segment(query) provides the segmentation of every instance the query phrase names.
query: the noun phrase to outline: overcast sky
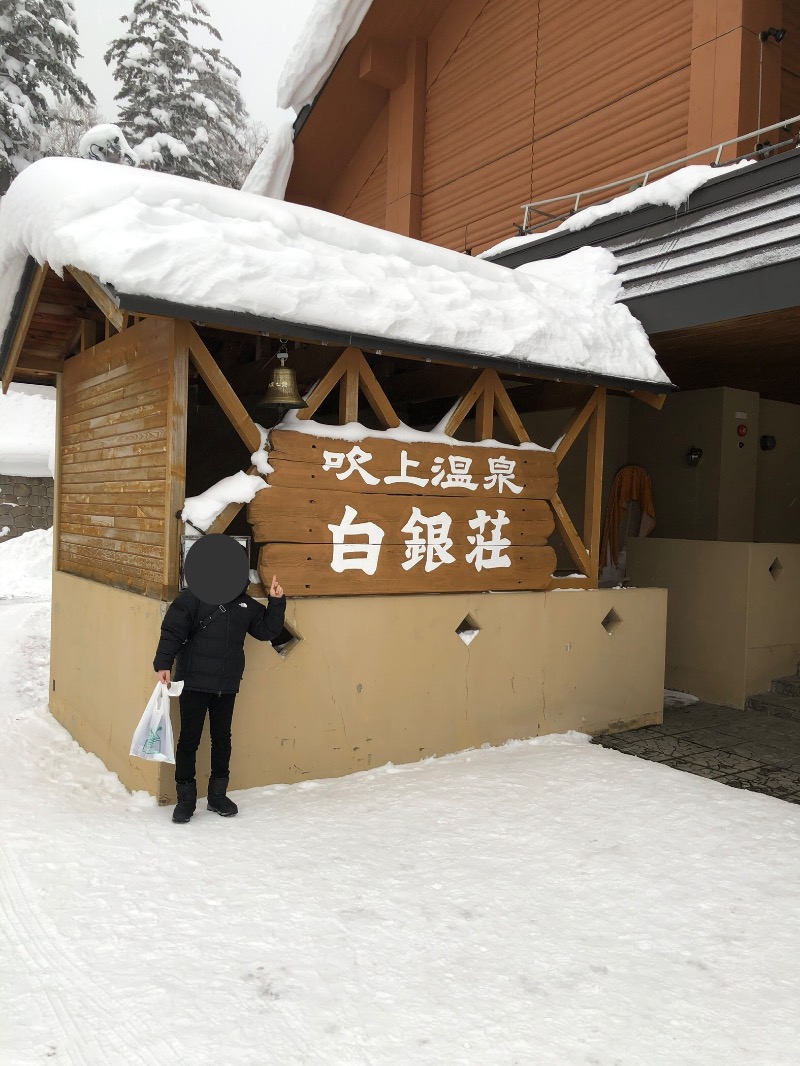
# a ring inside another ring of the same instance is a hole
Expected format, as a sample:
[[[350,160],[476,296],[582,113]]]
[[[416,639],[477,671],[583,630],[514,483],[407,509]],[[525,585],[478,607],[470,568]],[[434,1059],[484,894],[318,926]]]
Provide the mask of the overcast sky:
[[[314,4],[314,0],[204,0],[210,12],[211,20],[222,35],[222,51],[242,70],[241,90],[251,115],[270,124],[279,113],[275,106],[276,86],[283,64]],[[124,29],[118,18],[132,12],[135,0],[74,0],[83,59],[79,63],[78,70],[97,98],[99,108],[106,119],[113,120],[116,114],[115,93],[117,89],[102,57],[110,41]]]

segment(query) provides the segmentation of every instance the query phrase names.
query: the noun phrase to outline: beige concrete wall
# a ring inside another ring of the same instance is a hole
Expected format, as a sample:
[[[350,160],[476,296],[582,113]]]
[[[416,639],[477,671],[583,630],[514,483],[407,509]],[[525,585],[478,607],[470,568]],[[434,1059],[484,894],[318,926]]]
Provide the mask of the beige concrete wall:
[[[743,707],[745,680],[744,650],[746,641],[748,544],[693,540],[651,538],[630,538],[628,545],[628,577],[635,586],[657,586],[668,590],[665,685],[669,688],[690,692],[706,701]]]
[[[388,762],[410,762],[475,746],[570,729],[589,731],[661,720],[666,604],[663,589],[570,592],[331,598],[290,601],[286,621],[303,638],[284,658],[269,645],[247,639],[247,668],[235,712],[231,788],[342,775]],[[64,574],[54,575],[53,711],[82,745],[100,756],[129,787],[146,788],[167,801],[174,795],[171,765],[158,781],[158,767],[128,758],[130,738],[153,685],[152,661],[160,626],[160,603]],[[481,630],[467,647],[455,631],[468,614]],[[209,761],[205,739],[198,758],[198,781],[203,788]],[[622,621],[610,637],[601,624],[612,608]]]
[[[87,751],[97,755],[132,791],[141,789],[159,795],[160,765],[128,757],[132,735],[156,683],[152,663],[162,616],[162,604],[157,600],[61,572],[54,572],[51,625],[50,711]]]
[[[758,394],[724,388],[675,393],[668,398],[661,412],[657,412],[641,404],[633,404],[630,415],[629,462],[644,466],[651,475],[657,521],[653,537],[708,540],[752,541],[758,436]],[[703,458],[697,467],[688,467],[685,454],[692,445],[703,449]],[[736,427],[740,422],[748,426],[748,434],[744,439],[737,436]],[[737,447],[741,439],[745,447]]]
[[[749,551],[747,633],[745,679],[745,693],[749,694],[768,690],[773,678],[796,672],[800,654],[800,544],[752,544]]]
[[[717,539],[725,541],[753,541],[759,428],[759,411],[760,397],[755,393],[725,387],[722,391],[721,434],[721,464],[719,490],[719,508],[717,524]],[[747,431],[745,437],[737,434],[737,426],[743,426]]]
[[[776,437],[776,448],[770,452],[757,449],[757,476],[756,483],[754,540],[758,542],[800,543],[800,405],[762,399],[760,403],[759,434],[767,434]]]
[[[749,694],[768,690],[773,678],[795,671],[800,655],[800,599],[796,594],[800,579],[800,545],[656,539],[634,539],[629,542],[628,574],[635,585],[659,585],[669,591],[665,678],[667,687],[692,693],[704,700],[742,708]],[[780,565],[769,570],[777,558]]]

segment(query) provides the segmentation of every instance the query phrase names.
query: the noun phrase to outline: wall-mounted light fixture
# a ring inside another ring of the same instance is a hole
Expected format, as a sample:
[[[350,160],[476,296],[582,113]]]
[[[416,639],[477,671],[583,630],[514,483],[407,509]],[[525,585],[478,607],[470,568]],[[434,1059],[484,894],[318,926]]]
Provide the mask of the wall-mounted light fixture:
[[[770,38],[774,38],[775,42],[779,44],[785,38],[785,28],[779,28],[771,27],[767,30],[759,33],[760,46],[759,65],[758,111],[757,127],[760,131],[761,125],[762,97],[763,73],[763,55],[764,45]]]
[[[703,449],[693,446],[686,451],[686,461],[688,466],[694,468],[698,466],[703,456]]]

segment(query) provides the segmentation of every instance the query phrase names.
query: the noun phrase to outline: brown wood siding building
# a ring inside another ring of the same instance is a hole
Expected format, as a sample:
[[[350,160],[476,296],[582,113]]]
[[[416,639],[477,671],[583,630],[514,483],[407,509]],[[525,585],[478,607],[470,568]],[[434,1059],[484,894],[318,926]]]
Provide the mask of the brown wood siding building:
[[[592,0],[438,0],[427,5],[411,0],[398,11],[386,0],[375,0],[358,33],[346,51],[295,140],[295,162],[286,198],[474,254],[514,234],[522,204],[621,179],[757,128],[760,103],[762,127],[800,112],[800,12],[778,0],[618,0],[605,5]],[[761,49],[758,32],[771,26],[787,28],[782,44],[769,40]],[[419,92],[412,85],[415,78],[425,83]]]

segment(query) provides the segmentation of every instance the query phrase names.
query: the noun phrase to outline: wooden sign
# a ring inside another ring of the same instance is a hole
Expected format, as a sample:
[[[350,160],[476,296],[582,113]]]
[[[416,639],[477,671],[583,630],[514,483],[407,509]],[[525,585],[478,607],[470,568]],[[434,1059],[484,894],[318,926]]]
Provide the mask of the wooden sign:
[[[255,540],[266,544],[260,551],[258,570],[266,584],[276,572],[289,596],[541,589],[547,587],[556,564],[555,552],[546,543],[555,526],[548,499],[556,493],[559,479],[552,452],[508,446],[487,447],[374,437],[354,442],[283,430],[271,433],[269,488],[258,493],[247,509]]]

